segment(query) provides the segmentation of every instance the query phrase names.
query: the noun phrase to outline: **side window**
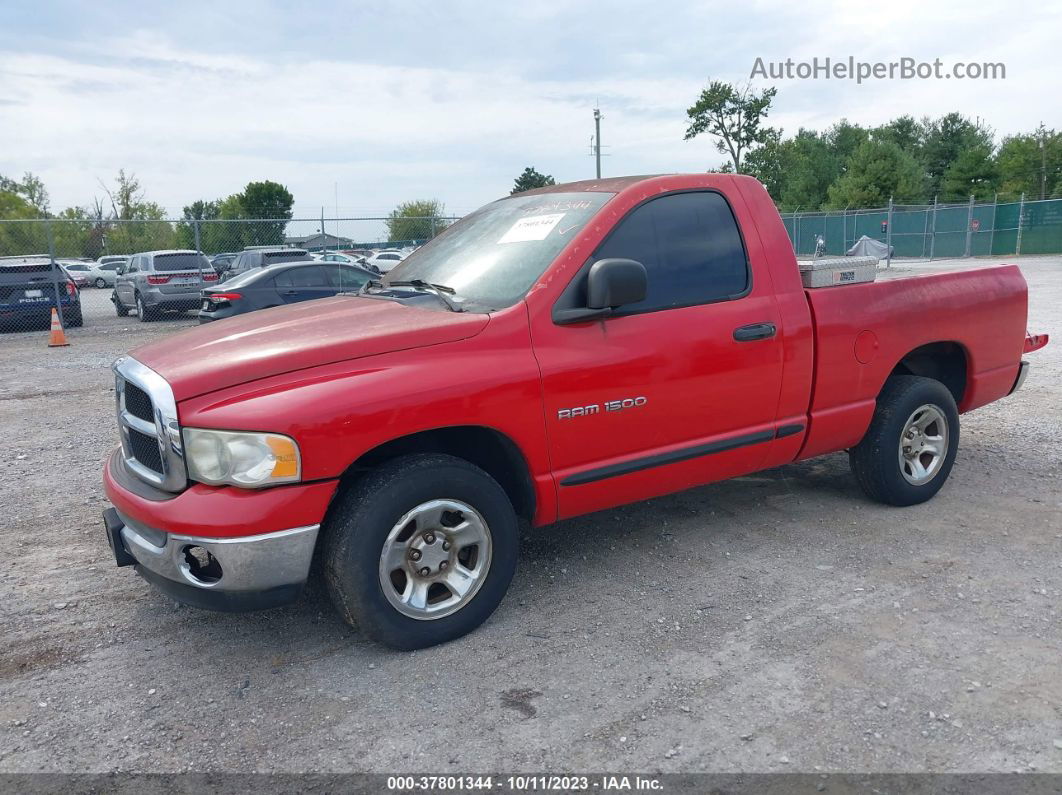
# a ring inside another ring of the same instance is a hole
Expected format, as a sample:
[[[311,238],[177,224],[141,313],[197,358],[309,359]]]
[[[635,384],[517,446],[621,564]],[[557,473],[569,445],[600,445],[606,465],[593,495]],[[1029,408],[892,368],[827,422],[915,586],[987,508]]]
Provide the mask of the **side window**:
[[[140,256],[136,256],[131,258],[129,265],[127,269],[127,273],[133,273],[139,270]]]
[[[614,257],[635,259],[645,266],[649,279],[646,300],[620,309],[621,315],[701,304],[739,297],[749,288],[749,273],[746,255],[735,218],[724,198],[715,192],[692,192],[668,195],[650,201],[638,207],[625,217],[595,253],[594,260]]]
[[[292,268],[277,275],[274,280],[278,289],[298,289],[331,287],[331,285],[321,267],[302,267],[300,268]]]

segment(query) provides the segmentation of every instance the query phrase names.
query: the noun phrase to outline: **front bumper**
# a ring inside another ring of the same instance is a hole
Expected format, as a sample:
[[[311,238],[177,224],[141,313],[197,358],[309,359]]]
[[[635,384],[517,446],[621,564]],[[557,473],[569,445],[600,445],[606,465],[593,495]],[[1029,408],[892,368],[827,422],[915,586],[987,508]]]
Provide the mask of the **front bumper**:
[[[103,514],[109,543],[119,566],[134,565],[138,573],[160,590],[178,601],[200,608],[227,611],[266,609],[295,601],[306,582],[319,529],[319,524],[236,538],[207,538],[169,533],[143,525],[109,507]]]

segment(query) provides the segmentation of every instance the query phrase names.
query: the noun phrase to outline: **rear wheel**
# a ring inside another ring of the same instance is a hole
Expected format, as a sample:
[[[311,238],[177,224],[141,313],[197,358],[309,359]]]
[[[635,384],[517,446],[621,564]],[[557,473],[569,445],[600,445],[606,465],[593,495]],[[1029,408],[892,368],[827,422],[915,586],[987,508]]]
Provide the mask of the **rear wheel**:
[[[64,318],[67,327],[78,328],[83,326],[83,317],[81,309],[79,308],[75,310],[68,310],[67,314]]]
[[[515,571],[518,545],[517,517],[505,492],[489,474],[460,458],[435,454],[407,456],[389,461],[344,490],[333,507],[325,528],[324,573],[332,600],[343,617],[373,639],[398,649],[415,649],[446,642],[472,631],[490,616],[504,597]]]
[[[933,497],[945,483],[953,465],[959,441],[959,416],[952,394],[944,385],[933,379],[915,376],[893,376],[887,381],[878,398],[874,416],[864,439],[850,451],[851,468],[864,492],[873,499],[890,505],[905,506],[921,503]]]
[[[141,296],[138,293],[135,298],[137,315],[140,322],[144,323],[149,322],[155,319],[155,311],[145,306]]]

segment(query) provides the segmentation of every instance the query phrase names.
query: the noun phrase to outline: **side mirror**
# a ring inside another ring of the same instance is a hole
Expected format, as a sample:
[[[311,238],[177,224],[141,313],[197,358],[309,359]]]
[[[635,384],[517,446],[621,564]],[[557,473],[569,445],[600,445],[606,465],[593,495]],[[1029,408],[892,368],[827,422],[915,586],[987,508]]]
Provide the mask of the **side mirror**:
[[[116,275],[120,276],[125,274],[125,266],[119,265],[117,267],[115,271]]]
[[[645,268],[641,263],[630,259],[610,258],[597,261],[591,267],[588,274],[587,291],[587,304],[590,309],[611,309],[645,300],[647,289],[647,276]]]
[[[586,290],[586,307],[555,309],[553,315],[554,322],[561,325],[599,319],[609,316],[615,308],[644,300],[647,293],[647,275],[643,264],[633,260],[620,258],[606,258],[593,263],[588,272]]]

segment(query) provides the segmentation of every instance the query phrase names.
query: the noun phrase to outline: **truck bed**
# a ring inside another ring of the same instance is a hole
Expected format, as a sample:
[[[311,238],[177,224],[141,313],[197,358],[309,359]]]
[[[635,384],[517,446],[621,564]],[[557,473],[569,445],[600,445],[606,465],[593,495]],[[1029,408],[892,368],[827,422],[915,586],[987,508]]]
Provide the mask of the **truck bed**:
[[[966,368],[965,386],[957,401],[963,413],[1009,394],[1017,376],[1026,331],[1027,285],[1017,265],[1003,265],[978,269],[922,275],[887,277],[872,283],[804,291],[811,310],[815,341],[812,395],[809,413],[809,431],[799,457],[804,459],[837,448],[839,438],[847,447],[857,443],[869,424],[880,387],[901,359],[924,345],[954,345],[961,352]]]

